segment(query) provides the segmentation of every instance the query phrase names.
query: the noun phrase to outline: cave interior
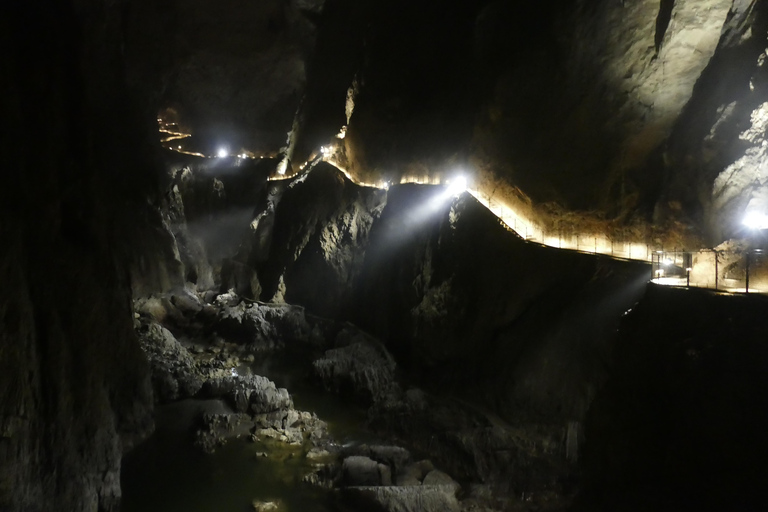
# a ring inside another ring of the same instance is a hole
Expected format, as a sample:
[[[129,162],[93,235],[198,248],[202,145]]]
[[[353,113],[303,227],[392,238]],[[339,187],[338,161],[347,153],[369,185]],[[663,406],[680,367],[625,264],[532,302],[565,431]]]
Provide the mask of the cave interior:
[[[768,113],[768,3],[757,0],[487,0],[359,2],[351,0],[118,0],[8,0],[0,6],[2,115],[0,219],[0,511],[219,511],[556,512],[763,510],[768,479]]]

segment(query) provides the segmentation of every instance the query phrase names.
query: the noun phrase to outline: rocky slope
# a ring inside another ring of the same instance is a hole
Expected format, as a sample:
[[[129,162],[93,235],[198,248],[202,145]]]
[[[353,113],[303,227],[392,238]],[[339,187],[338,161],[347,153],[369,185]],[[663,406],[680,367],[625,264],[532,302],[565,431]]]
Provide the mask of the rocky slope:
[[[289,457],[302,459],[293,493],[323,491],[333,510],[359,510],[363,509],[441,511],[461,509],[456,495],[462,487],[428,460],[418,460],[402,446],[345,439],[343,444],[329,433],[329,426],[314,413],[296,410],[288,390],[253,372],[272,358],[289,355],[294,374],[307,373],[313,386],[319,385],[367,408],[382,403],[400,403],[404,396],[396,362],[381,343],[353,326],[309,315],[301,307],[249,302],[232,293],[220,294],[207,303],[191,292],[136,300],[136,326],[143,349],[150,360],[155,399],[162,404],[192,398],[203,401],[222,400],[216,414],[207,413],[198,418],[195,444],[210,455],[233,439],[246,436],[262,450],[257,457],[281,459],[289,449]],[[382,442],[391,437],[374,413],[366,427],[382,433]],[[463,504],[492,503],[487,494],[472,497],[462,492]],[[253,502],[254,509],[261,510],[269,504]],[[408,392],[426,398],[426,393],[413,389]],[[462,468],[463,473],[472,473],[472,468]]]

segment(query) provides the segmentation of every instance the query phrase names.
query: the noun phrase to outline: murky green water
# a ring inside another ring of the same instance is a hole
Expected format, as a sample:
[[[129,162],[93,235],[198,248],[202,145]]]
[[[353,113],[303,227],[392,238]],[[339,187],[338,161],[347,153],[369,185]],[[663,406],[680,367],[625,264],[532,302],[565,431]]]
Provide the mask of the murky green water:
[[[287,512],[325,512],[330,510],[326,493],[300,482],[301,477],[311,469],[300,447],[289,447],[280,443],[254,443],[247,439],[233,439],[213,454],[206,454],[192,445],[196,422],[203,412],[223,412],[227,409],[221,402],[186,400],[157,408],[156,414],[156,431],[153,436],[125,457],[122,468],[123,512],[238,512],[253,511],[252,500],[268,501],[281,500]],[[307,369],[298,370],[287,357],[274,357],[255,364],[255,373],[269,377],[280,387],[286,387],[292,394],[296,409],[314,412],[329,425],[329,432],[338,443],[372,442],[376,439],[363,428],[366,413],[361,409],[344,403],[307,379]]]
[[[308,472],[309,466],[303,456],[301,447],[291,447],[278,443],[253,443],[246,439],[233,439],[213,454],[206,454],[193,447],[191,429],[194,419],[204,410],[210,411],[219,407],[213,401],[197,402],[190,400],[158,408],[156,416],[157,429],[154,435],[125,458],[122,466],[123,511],[128,512],[243,512],[252,509],[252,500],[272,501],[281,500],[288,511],[323,512],[329,510],[324,493],[300,482],[301,477]],[[261,456],[265,452],[269,453],[268,457]]]
[[[310,365],[297,367],[295,359],[286,353],[267,357],[251,365],[251,369],[255,374],[264,376],[275,382],[277,386],[288,389],[294,401],[294,407],[298,410],[314,412],[329,425],[329,430],[334,439],[340,444],[370,442],[375,442],[379,439],[364,428],[366,420],[366,412],[364,408],[344,401],[338,397],[326,391],[320,384],[313,381],[310,377]]]

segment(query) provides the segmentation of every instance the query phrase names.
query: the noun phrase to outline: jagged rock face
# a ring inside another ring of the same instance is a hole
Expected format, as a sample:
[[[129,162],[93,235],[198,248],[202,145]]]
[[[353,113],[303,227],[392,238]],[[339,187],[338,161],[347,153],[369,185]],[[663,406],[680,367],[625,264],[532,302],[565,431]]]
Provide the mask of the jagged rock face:
[[[594,210],[612,217],[632,215],[649,220],[654,209],[657,228],[684,238],[699,237],[714,245],[734,234],[745,208],[764,209],[764,179],[760,167],[763,132],[761,107],[766,101],[762,73],[766,18],[762,4],[747,2],[660,1],[553,2],[523,6],[507,2],[442,6],[440,22],[423,13],[431,8],[424,3],[407,18],[390,15],[396,4],[344,12],[371,28],[363,35],[350,28],[344,34],[348,47],[360,40],[363,52],[336,51],[338,56],[361,64],[334,68],[347,81],[337,86],[335,124],[324,121],[325,141],[346,121],[340,113],[344,88],[352,90],[353,107],[340,158],[350,170],[370,181],[416,174],[443,177],[462,168],[475,173],[477,183],[489,183],[487,193],[501,184],[517,186],[537,203],[556,201],[568,209]],[[308,107],[308,132],[323,124]],[[331,85],[310,75],[309,88]],[[306,151],[324,139],[314,134]]]
[[[492,173],[525,190],[535,201],[558,201],[570,208],[592,209],[599,205],[605,212],[653,206],[662,176],[648,171],[657,164],[658,151],[693,93],[693,87],[714,54],[731,4],[729,0],[648,2],[585,2],[565,1],[523,5],[506,2],[460,2],[437,7],[426,3],[406,8],[396,3],[344,12],[356,16],[354,24],[370,27],[364,34],[349,28],[343,34],[348,46],[363,46],[362,56],[347,50],[338,56],[359,62],[353,74],[339,65],[333,69],[346,74],[345,90],[355,84],[354,107],[344,145],[351,170],[386,178],[410,174],[441,175],[471,160],[476,173]],[[310,92],[319,78],[310,77]],[[338,126],[326,129],[330,138]],[[340,90],[337,95],[339,109],[343,98]]]
[[[728,238],[743,235],[741,223],[746,212],[765,213],[767,207],[763,157],[766,132],[765,112],[767,76],[765,69],[765,40],[768,33],[768,8],[761,2],[735,1],[733,5],[715,56],[697,84],[693,94],[670,139],[665,156],[667,162],[664,191],[656,211],[657,219],[674,221],[686,225],[699,227],[707,241],[713,246]]]
[[[118,235],[145,191],[137,182],[151,183],[151,166],[136,110],[121,78],[119,51],[120,4],[58,2],[35,5],[13,2],[2,4],[0,18],[5,47],[2,78],[5,135],[0,139],[3,174],[0,186],[0,284],[0,509],[12,511],[70,510],[75,511],[118,511],[120,495],[120,463],[122,454],[152,430],[151,394],[146,363],[132,329],[130,286],[125,268],[127,249],[131,242]]]
[[[467,195],[434,206],[434,188],[404,185],[390,190],[386,209],[372,231],[353,315],[357,323],[383,338],[402,363],[414,366],[425,381],[460,392],[485,393],[490,403],[513,422],[527,415],[559,420],[582,418],[595,390],[603,379],[599,354],[609,351],[617,318],[642,294],[642,287],[649,274],[646,266],[545,248],[523,242],[500,226],[492,214]]]
[[[522,38],[502,64],[496,64],[500,73],[476,138],[478,162],[502,172],[537,201],[556,200],[570,208],[591,209],[598,206],[605,211],[652,206],[660,176],[648,172],[649,160],[671,132],[674,123],[691,96],[693,86],[714,53],[731,2],[727,0],[707,1],[574,2],[560,13],[535,12],[550,20],[538,34],[530,34],[536,44],[523,44]],[[491,34],[485,36],[487,47],[506,40],[505,29],[519,14],[514,8],[491,4],[477,23]]]
[[[386,201],[386,191],[356,186],[328,164],[319,164],[305,179],[295,181],[288,187],[276,209],[272,241],[267,260],[259,267],[259,276],[262,288],[261,300],[284,300],[305,305],[318,314],[334,318],[352,297],[352,291],[363,264],[369,234]]]
[[[251,297],[251,274],[243,271],[243,263],[237,258],[240,253],[249,254],[252,248],[267,244],[272,231],[264,229],[269,225],[269,213],[279,199],[281,185],[268,186],[267,178],[274,169],[277,161],[269,159],[227,159],[203,160],[165,152],[168,178],[164,184],[166,188],[160,207],[142,210],[142,216],[131,232],[143,235],[133,249],[131,271],[134,296],[141,297],[182,289],[186,286],[201,291],[233,287]],[[260,219],[254,220],[255,212],[260,212]],[[258,280],[254,280],[253,287],[258,289]],[[237,282],[245,279],[241,287]]]

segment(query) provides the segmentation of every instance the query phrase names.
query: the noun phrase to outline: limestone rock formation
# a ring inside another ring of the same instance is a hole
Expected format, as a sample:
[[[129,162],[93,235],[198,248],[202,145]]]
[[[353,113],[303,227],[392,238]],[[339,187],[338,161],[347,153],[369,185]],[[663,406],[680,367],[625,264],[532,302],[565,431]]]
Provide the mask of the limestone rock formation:
[[[768,14],[762,2],[735,1],[732,5],[717,51],[696,85],[691,98],[680,118],[666,148],[665,159],[667,163],[664,189],[657,208],[657,219],[670,218],[684,225],[696,227],[703,232],[708,243],[714,246],[726,239],[744,236],[742,222],[746,212],[765,213],[764,173],[761,159],[766,131],[764,105],[766,101],[765,38],[768,31]]]
[[[313,362],[314,371],[326,388],[368,404],[380,401],[399,392],[395,376],[396,364],[394,360],[381,343],[357,329],[347,327],[337,335],[337,347],[326,351],[324,355]]]
[[[272,243],[268,258],[259,271],[263,301],[274,298],[281,281],[285,287],[284,300],[309,306],[316,314],[333,318],[351,298],[354,285],[362,266],[369,234],[386,201],[386,192],[353,184],[335,169],[321,162],[303,178],[294,181],[285,192],[275,212]]]
[[[189,353],[167,329],[155,323],[144,326],[145,330],[139,333],[140,342],[143,350],[149,359],[152,370],[152,376],[155,399],[160,402],[167,402],[194,396],[199,391],[203,384],[203,380],[196,370],[194,360]]]

